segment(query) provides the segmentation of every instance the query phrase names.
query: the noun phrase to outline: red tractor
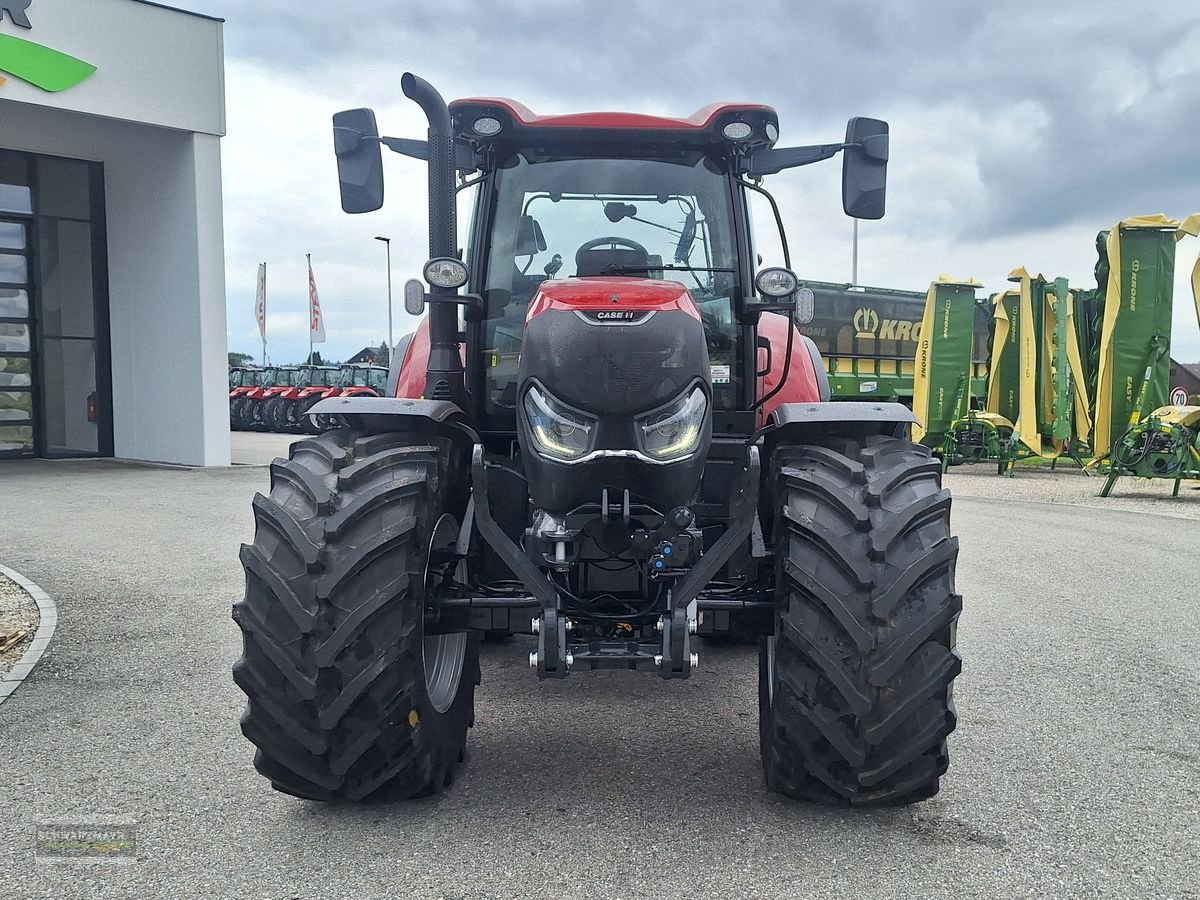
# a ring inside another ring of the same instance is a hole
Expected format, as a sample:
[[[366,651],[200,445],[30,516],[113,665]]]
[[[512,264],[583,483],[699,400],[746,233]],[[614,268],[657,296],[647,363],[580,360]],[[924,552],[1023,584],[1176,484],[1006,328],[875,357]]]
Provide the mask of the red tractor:
[[[257,747],[255,766],[279,791],[320,800],[421,796],[448,786],[463,755],[479,677],[479,634],[494,630],[535,636],[528,664],[541,679],[615,668],[682,680],[698,669],[697,636],[749,631],[759,635],[760,752],[768,786],[788,796],[819,803],[876,806],[906,804],[933,796],[948,765],[946,739],[957,723],[951,688],[961,666],[954,642],[961,601],[953,586],[958,548],[937,461],[908,439],[911,412],[894,403],[832,403],[818,352],[791,323],[812,317],[811,298],[792,272],[780,217],[783,267],[759,268],[747,210],[764,176],[843,154],[843,207],[850,216],[879,219],[884,211],[888,132],[882,120],[852,118],[843,143],[777,149],[778,115],[763,105],[717,104],[684,119],[617,113],[540,116],[507,99],[467,99],[448,106],[427,82],[406,73],[401,86],[429,118],[427,141],[380,137],[371,110],[353,110],[333,117],[344,211],[361,214],[383,205],[382,146],[429,162],[430,262],[405,291],[406,309],[429,314],[396,361],[389,398],[334,397],[313,408],[345,426],[292,445],[289,458],[272,465],[270,496],[255,498],[256,538],[241,551],[247,590],[233,612],[245,640],[233,677],[249,698],[241,729]],[[468,253],[457,251],[456,173],[477,192]]]
[[[231,424],[234,430],[250,430],[254,424],[254,411],[266,390],[273,386],[278,376],[278,368],[269,366],[256,371],[250,383],[231,392]]]
[[[302,431],[304,412],[321,398],[337,380],[339,369],[334,366],[301,365],[292,385],[269,400],[265,408],[265,414],[270,430],[281,433]]]
[[[230,367],[229,372],[230,430],[241,430],[243,426],[237,412],[240,407],[240,400],[258,385],[261,370],[253,367]]]
[[[336,417],[307,415],[310,409],[322,399],[329,399],[335,397],[381,397],[385,394],[388,375],[388,370],[383,367],[370,365],[346,364],[341,367],[333,386],[317,395],[313,395],[302,408],[300,413],[303,430],[311,434],[317,434],[337,426]]]
[[[289,366],[285,367],[268,367],[263,370],[263,375],[259,387],[246,394],[246,404],[243,410],[243,417],[248,429],[259,431],[268,431],[272,429],[270,418],[271,402],[293,387],[299,375],[298,367]]]

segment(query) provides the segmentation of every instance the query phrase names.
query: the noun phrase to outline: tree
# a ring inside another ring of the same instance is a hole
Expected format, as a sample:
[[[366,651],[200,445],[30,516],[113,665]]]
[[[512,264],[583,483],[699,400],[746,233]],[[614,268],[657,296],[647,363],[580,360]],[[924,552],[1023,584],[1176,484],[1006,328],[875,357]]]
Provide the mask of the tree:
[[[311,355],[308,359],[307,364],[312,365],[324,365],[320,351],[313,351]]]
[[[390,353],[388,345],[386,341],[382,341],[378,349],[379,350],[376,362],[379,365],[386,367],[390,366]]]
[[[228,352],[228,365],[231,367],[242,367],[252,363],[253,359],[253,355],[237,352]]]

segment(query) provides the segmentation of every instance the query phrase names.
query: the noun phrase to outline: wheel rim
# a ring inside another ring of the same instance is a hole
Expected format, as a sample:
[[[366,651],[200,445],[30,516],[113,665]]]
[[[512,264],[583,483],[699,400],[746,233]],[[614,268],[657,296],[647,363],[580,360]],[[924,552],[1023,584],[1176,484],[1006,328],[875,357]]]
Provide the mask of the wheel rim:
[[[423,653],[427,692],[432,706],[439,713],[445,713],[455,701],[461,679],[467,644],[467,633],[457,633],[425,636],[423,643]]]
[[[458,693],[466,656],[468,635],[464,632],[424,636],[422,649],[427,694],[431,704],[437,713],[445,713],[453,703]],[[430,562],[436,552],[451,550],[457,540],[458,528],[452,516],[443,513],[434,529],[425,561],[425,587],[427,595],[432,590]],[[465,575],[465,561],[461,561],[456,571],[456,578],[461,581]]]

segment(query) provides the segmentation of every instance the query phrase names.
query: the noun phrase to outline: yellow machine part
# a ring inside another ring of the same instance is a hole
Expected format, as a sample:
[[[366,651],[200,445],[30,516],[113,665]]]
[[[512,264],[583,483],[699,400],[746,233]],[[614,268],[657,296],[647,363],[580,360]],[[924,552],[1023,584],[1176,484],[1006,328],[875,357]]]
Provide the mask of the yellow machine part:
[[[1045,456],[1039,431],[1036,386],[1037,349],[1035,340],[1031,290],[1031,276],[1022,266],[1009,273],[1009,279],[1020,283],[1020,340],[1019,347],[1020,361],[1019,410],[1015,430],[1020,441],[1038,456]]]
[[[1200,406],[1164,406],[1149,414],[1164,424],[1171,425],[1177,425],[1194,430],[1200,429]]]
[[[1010,430],[1015,430],[1014,424],[1005,417],[997,413],[983,412],[975,412],[973,415],[973,420],[987,422],[997,429],[1006,428]],[[964,422],[968,420],[960,418],[959,422]]]
[[[1110,453],[1109,438],[1111,427],[1112,336],[1116,326],[1120,305],[1121,266],[1120,261],[1120,233],[1122,229],[1136,229],[1140,228],[1161,229],[1174,228],[1176,242],[1186,235],[1197,236],[1200,232],[1200,214],[1194,214],[1181,221],[1158,214],[1149,216],[1139,216],[1123,220],[1110,230],[1106,246],[1110,271],[1105,294],[1104,315],[1101,328],[1099,360],[1097,374],[1097,396],[1094,425],[1095,441],[1093,448],[1097,460],[1104,458]],[[1193,273],[1193,292],[1200,292],[1200,259]],[[1196,296],[1198,318],[1200,318],[1200,296]]]
[[[1198,326],[1200,323],[1200,254],[1198,254],[1197,260],[1194,266],[1191,277],[1191,282],[1196,310]]]
[[[995,297],[995,329],[992,345],[992,354],[991,369],[988,376],[988,386],[985,407],[990,412],[994,412],[998,409],[1000,402],[1000,386],[998,376],[1000,359],[1007,347],[1010,325],[1006,309],[1002,301],[1016,292],[1007,291],[999,294]]]

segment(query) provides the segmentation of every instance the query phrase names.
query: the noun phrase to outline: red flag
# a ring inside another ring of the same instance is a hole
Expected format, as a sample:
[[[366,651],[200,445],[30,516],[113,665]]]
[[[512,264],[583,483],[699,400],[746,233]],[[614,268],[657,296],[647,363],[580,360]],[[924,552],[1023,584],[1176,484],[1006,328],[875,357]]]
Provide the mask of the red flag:
[[[326,338],[323,316],[311,263],[311,257],[309,257],[308,271],[309,281],[310,313],[310,342],[315,343],[325,342]]]

